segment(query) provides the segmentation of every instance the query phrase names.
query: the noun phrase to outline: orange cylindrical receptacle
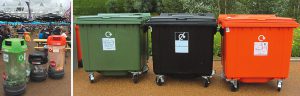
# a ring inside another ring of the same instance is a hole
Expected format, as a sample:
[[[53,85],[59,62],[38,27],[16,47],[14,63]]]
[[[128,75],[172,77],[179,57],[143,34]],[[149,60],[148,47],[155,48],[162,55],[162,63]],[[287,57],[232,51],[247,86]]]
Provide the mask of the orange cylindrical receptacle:
[[[231,14],[229,15],[220,15],[218,19],[218,23],[222,26],[220,31],[222,35],[222,62],[224,74],[226,79],[233,80],[237,80],[241,82],[248,83],[264,83],[269,81],[273,79],[284,79],[288,77],[290,60],[292,45],[293,29],[298,27],[298,23],[293,19],[289,18],[277,17],[274,15],[245,15]]]
[[[65,48],[66,42],[66,38],[64,36],[58,35],[52,35],[47,38],[48,54],[49,62],[48,75],[53,78],[62,78],[64,75],[64,66],[66,62],[65,61],[65,53],[66,49]]]

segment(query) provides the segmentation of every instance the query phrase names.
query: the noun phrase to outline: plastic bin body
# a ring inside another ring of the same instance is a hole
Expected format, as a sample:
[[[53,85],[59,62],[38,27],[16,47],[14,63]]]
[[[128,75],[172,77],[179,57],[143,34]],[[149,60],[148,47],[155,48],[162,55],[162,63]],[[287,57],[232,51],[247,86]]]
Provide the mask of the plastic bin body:
[[[141,71],[143,66],[146,65],[148,56],[147,51],[147,41],[146,43],[147,37],[146,28],[143,24],[151,17],[149,13],[113,13],[111,14],[99,14],[95,16],[82,16],[77,19],[78,20],[77,24],[80,28],[80,40],[82,56],[82,60],[84,69],[88,72],[99,72],[103,75],[110,75],[108,76],[117,75],[126,75],[131,72]]]
[[[222,63],[224,72],[226,79],[238,80],[245,83],[264,83],[269,81],[273,79],[284,79],[288,77],[289,69],[289,65],[291,53],[292,45],[293,29],[299,25],[293,20],[294,19],[277,17],[273,15],[220,15],[219,24],[222,25],[221,33],[224,34],[222,41]]]
[[[46,80],[47,76],[47,70],[48,66],[47,65],[48,59],[45,53],[43,52],[35,52],[31,54],[29,54],[28,59],[28,60],[31,65],[31,71],[30,76],[31,80],[36,81],[41,81]]]
[[[213,58],[213,45],[214,35],[216,31],[216,27],[217,27],[215,18],[210,14],[189,14],[175,13],[171,14],[165,13],[160,16],[156,17],[152,17],[148,23],[152,28],[152,45],[153,65],[155,74],[163,75],[186,76],[212,76]]]
[[[49,60],[48,65],[49,63],[48,73],[51,77],[52,73],[54,77],[54,75],[56,76],[60,75],[59,77],[63,76],[64,71],[65,57],[65,52],[66,38],[62,36],[58,35],[52,35],[48,37],[47,41],[48,53],[48,58]],[[60,74],[55,74],[57,73],[62,73]]]
[[[25,64],[25,62],[27,47],[26,43],[24,39],[13,38],[11,39],[6,39],[2,42],[3,60],[3,61],[5,65],[5,72],[3,72],[2,76],[4,80],[3,86],[5,91],[6,95],[19,95],[24,93],[27,80],[27,71],[28,65]]]

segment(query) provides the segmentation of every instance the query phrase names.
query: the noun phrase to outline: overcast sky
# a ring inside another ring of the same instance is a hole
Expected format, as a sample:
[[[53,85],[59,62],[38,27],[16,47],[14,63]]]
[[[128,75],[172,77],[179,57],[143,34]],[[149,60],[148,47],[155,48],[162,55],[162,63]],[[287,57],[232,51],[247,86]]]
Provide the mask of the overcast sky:
[[[72,1],[68,0],[29,0],[31,1],[31,9],[36,10],[44,10],[42,11],[56,10],[51,8],[54,8],[58,5],[56,4],[62,3],[64,9],[67,10],[70,6],[70,2]],[[18,6],[18,4],[20,0],[0,0],[0,10],[2,10],[4,6],[3,5],[5,1],[7,5],[5,6]],[[21,0],[23,6],[25,6],[26,11],[27,9],[25,1],[30,1],[28,0]],[[40,6],[41,1],[45,2],[44,3],[44,6],[46,7],[42,8]]]

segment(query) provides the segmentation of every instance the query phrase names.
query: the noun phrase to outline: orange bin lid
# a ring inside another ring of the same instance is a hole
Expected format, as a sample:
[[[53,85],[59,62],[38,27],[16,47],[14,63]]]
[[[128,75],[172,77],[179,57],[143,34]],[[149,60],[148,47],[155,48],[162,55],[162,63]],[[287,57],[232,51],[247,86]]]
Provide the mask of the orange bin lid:
[[[274,15],[265,15],[241,14],[226,14],[228,15],[220,14],[218,20],[218,24],[221,24],[222,26],[222,28],[227,27],[298,27],[299,25],[295,20],[295,19],[290,18],[278,17]]]
[[[47,40],[47,45],[56,45],[57,46],[66,45],[66,38],[64,36],[58,35],[52,35],[48,37]]]

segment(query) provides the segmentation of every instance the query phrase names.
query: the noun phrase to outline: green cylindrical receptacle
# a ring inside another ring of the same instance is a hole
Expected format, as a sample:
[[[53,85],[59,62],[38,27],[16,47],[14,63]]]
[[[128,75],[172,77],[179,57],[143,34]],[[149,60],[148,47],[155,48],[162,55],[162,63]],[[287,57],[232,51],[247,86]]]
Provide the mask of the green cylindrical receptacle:
[[[5,62],[5,72],[3,72],[3,77],[4,81],[3,85],[4,89],[6,95],[20,95],[24,93],[25,91],[27,79],[27,71],[28,65],[26,65],[26,54],[27,46],[25,41],[24,40],[24,39],[13,38],[11,39],[6,39],[2,42],[3,60],[4,64]]]

